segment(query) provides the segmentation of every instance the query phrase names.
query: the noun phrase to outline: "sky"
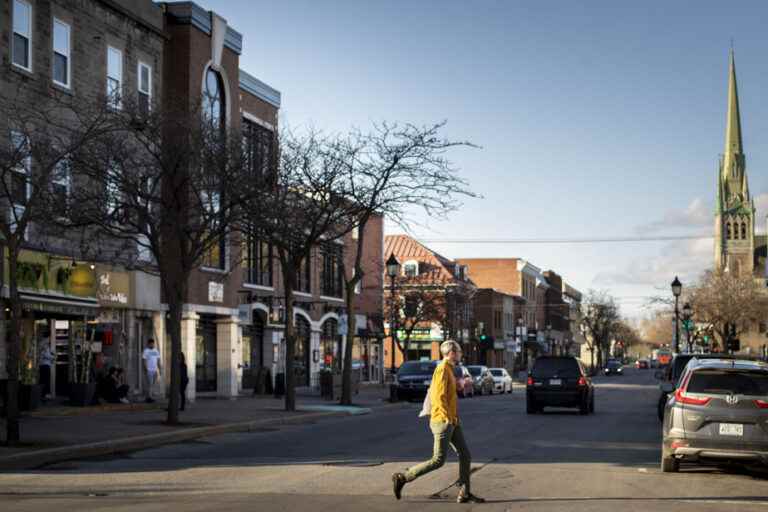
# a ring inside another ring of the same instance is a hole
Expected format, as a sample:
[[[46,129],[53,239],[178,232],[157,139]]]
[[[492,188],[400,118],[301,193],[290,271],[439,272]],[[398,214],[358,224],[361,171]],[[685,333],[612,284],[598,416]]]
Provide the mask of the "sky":
[[[334,134],[384,121],[426,124],[447,120],[446,137],[476,143],[480,148],[455,150],[449,156],[480,198],[466,200],[447,220],[429,219],[416,208],[411,232],[446,257],[522,257],[544,270],[553,269],[578,290],[603,289],[614,295],[628,318],[648,314],[647,297],[669,294],[669,284],[677,274],[683,283],[692,283],[713,261],[712,239],[694,239],[612,243],[447,243],[438,240],[474,239],[511,240],[561,240],[629,237],[712,236],[717,163],[724,146],[729,48],[734,47],[750,190],[757,203],[759,231],[764,231],[768,212],[768,39],[765,24],[768,1],[618,1],[408,0],[283,0],[275,3],[250,0],[198,0],[200,5],[223,16],[244,37],[240,67],[282,92],[281,125],[298,128],[311,126]],[[398,226],[387,226],[387,233],[403,232]]]

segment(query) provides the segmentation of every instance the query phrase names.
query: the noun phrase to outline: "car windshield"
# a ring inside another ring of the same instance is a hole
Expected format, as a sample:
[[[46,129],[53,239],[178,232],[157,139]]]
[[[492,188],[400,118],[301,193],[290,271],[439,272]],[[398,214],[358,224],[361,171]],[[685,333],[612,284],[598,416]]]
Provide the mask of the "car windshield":
[[[616,361],[609,361],[607,365],[608,368],[613,369],[618,368],[622,366],[620,362]]]
[[[398,376],[416,375],[423,374],[429,374],[433,373],[436,367],[436,363],[431,361],[419,362],[407,362],[402,365],[397,372]]]
[[[692,393],[719,394],[768,395],[768,372],[743,370],[739,371],[727,370],[700,370],[693,373],[688,384],[686,391]]]
[[[493,376],[499,377],[503,377],[503,370],[499,369],[492,369],[490,371]]]
[[[474,376],[480,376],[482,371],[482,368],[478,366],[469,366],[468,369],[471,375]]]
[[[535,361],[533,371],[533,375],[539,377],[545,377],[555,375],[566,377],[576,377],[580,375],[578,364],[574,358],[540,358]]]

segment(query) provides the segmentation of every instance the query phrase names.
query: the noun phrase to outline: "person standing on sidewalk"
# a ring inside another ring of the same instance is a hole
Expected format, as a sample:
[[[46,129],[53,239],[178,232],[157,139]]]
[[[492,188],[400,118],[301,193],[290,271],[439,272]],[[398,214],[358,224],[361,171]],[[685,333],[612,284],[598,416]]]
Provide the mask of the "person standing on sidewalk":
[[[425,403],[430,404],[430,429],[434,437],[433,454],[431,459],[409,469],[404,473],[396,473],[392,475],[394,495],[399,500],[405,484],[443,466],[445,462],[449,443],[459,457],[459,479],[460,489],[456,502],[463,503],[471,502],[480,503],[486,501],[470,493],[470,478],[471,456],[463,435],[457,409],[457,394],[454,367],[461,360],[462,350],[456,341],[446,341],[441,344],[440,349],[443,359],[435,369]]]
[[[180,352],[180,410],[183,411],[185,410],[186,398],[186,390],[189,382],[188,371],[187,365],[186,364],[184,352]]]
[[[156,349],[154,339],[150,338],[147,342],[147,345],[143,352],[142,358],[146,377],[146,383],[147,387],[146,394],[146,403],[153,403],[154,401],[152,394],[154,388],[159,379],[161,368],[160,355],[159,350]]]
[[[42,396],[43,400],[47,400],[50,396],[51,392],[51,370],[52,366],[55,362],[55,356],[51,350],[49,338],[43,338],[42,342],[42,349],[39,358],[39,381],[42,387]]]

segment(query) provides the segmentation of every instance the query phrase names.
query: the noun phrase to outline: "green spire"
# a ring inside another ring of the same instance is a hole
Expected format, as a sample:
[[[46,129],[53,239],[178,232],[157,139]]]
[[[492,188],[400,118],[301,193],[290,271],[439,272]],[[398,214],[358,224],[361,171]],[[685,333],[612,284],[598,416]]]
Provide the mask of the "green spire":
[[[726,164],[730,164],[730,156],[734,154],[743,154],[743,149],[740,118],[737,84],[736,78],[734,53],[732,48],[730,52],[729,75],[728,98],[727,125],[726,130],[725,150],[724,152]],[[730,165],[725,165],[726,170],[730,169]]]

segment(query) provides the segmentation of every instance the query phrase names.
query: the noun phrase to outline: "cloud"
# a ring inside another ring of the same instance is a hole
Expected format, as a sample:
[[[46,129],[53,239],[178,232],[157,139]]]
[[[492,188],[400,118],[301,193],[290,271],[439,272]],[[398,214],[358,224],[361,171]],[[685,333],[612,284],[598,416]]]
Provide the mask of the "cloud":
[[[755,222],[756,232],[763,234],[766,232],[766,215],[768,215],[768,193],[764,193],[753,197],[756,209],[756,215]]]
[[[683,227],[690,228],[711,227],[713,222],[712,208],[701,198],[696,198],[684,209],[673,209],[666,211],[662,218],[635,228],[636,234],[646,234],[657,233],[666,229],[671,228]],[[764,202],[768,207],[768,196]]]
[[[686,282],[696,281],[703,271],[712,266],[713,262],[713,240],[709,239],[679,240],[665,245],[658,256],[634,259],[622,270],[604,271],[597,274],[592,282],[595,287],[606,287],[628,285],[655,286],[665,286],[669,280],[671,276],[677,275]]]

